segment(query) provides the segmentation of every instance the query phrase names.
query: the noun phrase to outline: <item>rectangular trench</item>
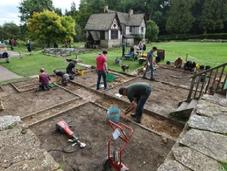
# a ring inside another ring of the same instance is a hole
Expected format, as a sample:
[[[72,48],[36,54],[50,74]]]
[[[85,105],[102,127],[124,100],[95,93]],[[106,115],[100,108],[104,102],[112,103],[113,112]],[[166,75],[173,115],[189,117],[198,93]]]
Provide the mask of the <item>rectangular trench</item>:
[[[106,123],[106,111],[103,109],[91,103],[87,103],[79,107],[66,112],[62,115],[51,119],[31,127],[32,131],[38,136],[41,142],[41,147],[46,149],[61,166],[64,171],[72,171],[76,170],[85,171],[101,171],[103,163],[107,155],[107,141],[112,132],[112,131]],[[175,142],[169,139],[163,141],[162,137],[148,131],[130,122],[122,121],[134,129],[133,138],[130,141],[123,158],[124,163],[129,167],[131,171],[155,171],[164,160],[174,143]],[[62,119],[63,119],[71,125],[73,130],[87,146],[84,150],[77,147],[70,147],[65,136],[60,134],[55,131],[55,124]],[[66,153],[73,150],[74,152],[70,153]]]

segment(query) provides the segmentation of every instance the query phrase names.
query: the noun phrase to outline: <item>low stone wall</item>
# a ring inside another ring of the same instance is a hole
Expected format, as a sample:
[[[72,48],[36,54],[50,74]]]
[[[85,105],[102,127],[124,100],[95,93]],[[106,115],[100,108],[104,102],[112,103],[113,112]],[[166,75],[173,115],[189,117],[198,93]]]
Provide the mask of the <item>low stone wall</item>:
[[[224,97],[216,96],[204,95],[199,101],[197,107],[193,112],[187,124],[183,133],[179,136],[177,143],[173,147],[170,153],[165,161],[158,169],[158,171],[165,171],[169,170],[180,171],[219,171],[224,170],[223,163],[227,164],[227,101]]]
[[[73,53],[78,53],[78,50],[74,48],[45,48],[43,51],[43,53],[56,56],[69,56]]]

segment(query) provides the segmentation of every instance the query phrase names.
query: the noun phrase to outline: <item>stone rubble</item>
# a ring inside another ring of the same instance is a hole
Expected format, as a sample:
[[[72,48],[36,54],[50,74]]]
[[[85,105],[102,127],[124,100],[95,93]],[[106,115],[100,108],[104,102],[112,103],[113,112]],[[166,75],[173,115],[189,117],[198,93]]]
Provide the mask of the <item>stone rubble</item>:
[[[19,116],[5,115],[6,116],[1,116],[0,119],[0,131],[3,130],[7,129],[12,126],[16,125],[17,123],[21,122],[21,120]]]

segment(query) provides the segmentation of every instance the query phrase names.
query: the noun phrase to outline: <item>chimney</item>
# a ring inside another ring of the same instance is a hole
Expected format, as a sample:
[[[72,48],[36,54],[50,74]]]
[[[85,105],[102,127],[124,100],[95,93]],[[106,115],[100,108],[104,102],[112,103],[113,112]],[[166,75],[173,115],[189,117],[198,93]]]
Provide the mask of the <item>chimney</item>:
[[[108,5],[107,5],[105,6],[104,7],[104,13],[108,13],[109,12],[108,7]]]
[[[128,13],[129,17],[133,15],[133,9],[130,9]]]

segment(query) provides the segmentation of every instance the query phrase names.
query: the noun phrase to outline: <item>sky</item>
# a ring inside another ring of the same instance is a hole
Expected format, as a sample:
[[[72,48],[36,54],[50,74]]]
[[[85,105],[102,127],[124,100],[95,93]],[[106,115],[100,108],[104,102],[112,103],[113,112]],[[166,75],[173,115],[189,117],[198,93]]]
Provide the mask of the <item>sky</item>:
[[[2,25],[6,22],[13,22],[19,25],[20,24],[19,13],[18,7],[20,3],[23,0],[0,0],[0,25]],[[79,6],[80,0],[52,0],[53,2],[54,7],[62,9],[63,14],[65,10],[66,9],[70,9],[72,1],[73,2],[75,2],[77,9]]]

